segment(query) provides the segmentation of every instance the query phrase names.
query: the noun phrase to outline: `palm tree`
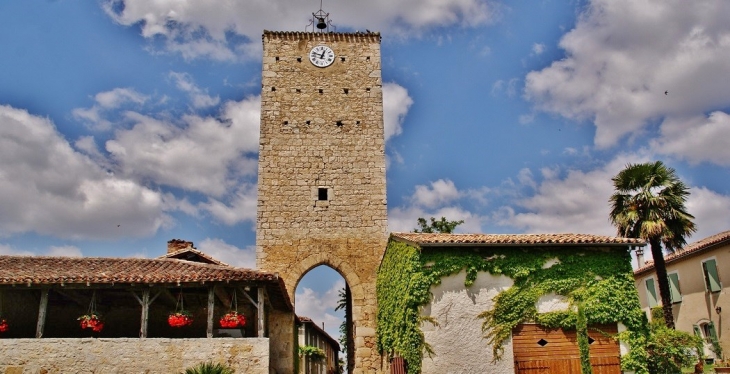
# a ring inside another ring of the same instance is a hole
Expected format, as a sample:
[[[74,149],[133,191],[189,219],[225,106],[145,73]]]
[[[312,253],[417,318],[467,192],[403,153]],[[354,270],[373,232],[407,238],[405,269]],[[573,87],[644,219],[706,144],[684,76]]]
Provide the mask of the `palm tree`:
[[[696,226],[691,220],[695,218],[686,211],[685,204],[690,189],[676,176],[674,169],[666,167],[660,160],[652,163],[630,164],[613,178],[615,192],[610,199],[612,206],[609,219],[617,229],[619,236],[644,239],[649,243],[654,261],[665,320],[668,327],[674,329],[674,323],[669,284],[662,246],[671,253],[686,244],[685,237],[696,231]]]

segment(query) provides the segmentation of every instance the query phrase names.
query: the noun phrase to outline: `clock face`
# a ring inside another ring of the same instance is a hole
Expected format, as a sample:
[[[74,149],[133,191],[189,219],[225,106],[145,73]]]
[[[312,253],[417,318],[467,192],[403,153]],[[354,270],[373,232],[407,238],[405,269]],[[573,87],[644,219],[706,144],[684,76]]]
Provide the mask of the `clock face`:
[[[326,67],[330,65],[334,62],[335,58],[335,54],[331,48],[325,45],[318,45],[311,49],[309,54],[309,58],[312,64],[318,67]]]

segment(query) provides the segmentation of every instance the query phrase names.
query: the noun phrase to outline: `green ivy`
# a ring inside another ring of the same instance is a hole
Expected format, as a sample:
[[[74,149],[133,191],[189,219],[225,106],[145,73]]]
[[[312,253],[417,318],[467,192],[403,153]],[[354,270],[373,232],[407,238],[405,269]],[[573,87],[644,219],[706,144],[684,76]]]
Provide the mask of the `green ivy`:
[[[326,358],[326,354],[324,350],[318,347],[309,345],[299,346],[298,351],[299,355],[310,358],[310,360],[317,361],[321,361]]]
[[[480,314],[487,343],[492,346],[495,360],[501,359],[504,343],[511,337],[512,329],[521,323],[535,322],[548,327],[574,329],[579,328],[579,305],[585,320],[585,325],[621,322],[628,328],[617,337],[629,343],[631,351],[622,358],[622,370],[647,373],[646,352],[647,320],[641,309],[635,288],[628,250],[566,247],[545,249],[512,247],[490,248],[430,248],[424,252],[408,244],[391,240],[379,269],[377,283],[378,313],[377,344],[381,352],[400,355],[407,361],[409,374],[420,372],[424,352],[430,351],[420,327],[420,308],[431,301],[430,287],[440,283],[442,278],[466,271],[465,287],[472,286],[479,273],[503,274],[513,280],[513,286],[494,296],[494,308]],[[537,313],[536,304],[541,296],[553,293],[566,297],[571,306],[568,311]],[[558,259],[552,266],[546,266],[549,259]],[[580,351],[587,357],[587,346]]]

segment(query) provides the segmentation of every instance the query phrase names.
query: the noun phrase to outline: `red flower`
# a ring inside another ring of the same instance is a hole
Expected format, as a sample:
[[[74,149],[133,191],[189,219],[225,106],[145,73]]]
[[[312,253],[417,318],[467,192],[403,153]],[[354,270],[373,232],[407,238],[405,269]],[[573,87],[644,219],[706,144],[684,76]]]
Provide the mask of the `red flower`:
[[[90,329],[95,332],[99,332],[103,330],[104,324],[99,315],[95,314],[86,314],[88,315],[83,315],[76,320],[80,320],[80,325],[82,329]]]
[[[174,312],[169,315],[168,320],[168,324],[172,327],[182,327],[187,326],[193,323],[193,319],[191,314],[187,311],[180,311],[178,312]]]
[[[245,326],[246,322],[245,316],[235,311],[232,311],[222,316],[219,322],[222,328],[235,328],[241,326],[241,327]]]
[[[8,330],[9,326],[6,320],[7,319],[0,318],[0,332],[5,332]]]

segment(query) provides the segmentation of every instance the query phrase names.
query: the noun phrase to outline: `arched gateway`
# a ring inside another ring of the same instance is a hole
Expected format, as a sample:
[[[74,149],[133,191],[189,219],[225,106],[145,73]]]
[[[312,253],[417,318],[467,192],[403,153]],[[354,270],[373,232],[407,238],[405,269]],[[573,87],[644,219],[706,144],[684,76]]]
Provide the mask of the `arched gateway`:
[[[375,291],[376,275],[387,241],[385,168],[380,39],[379,33],[265,32],[263,36],[263,59],[258,187],[257,238],[257,265],[260,270],[278,273],[284,280],[290,297],[294,301],[295,288],[302,276],[313,267],[324,264],[338,271],[348,283],[352,297],[352,313],[354,336],[354,373],[382,372],[380,357],[375,346],[376,299]],[[293,323],[291,317],[272,315],[270,322],[271,333],[292,344],[272,348],[271,355],[293,362]]]

